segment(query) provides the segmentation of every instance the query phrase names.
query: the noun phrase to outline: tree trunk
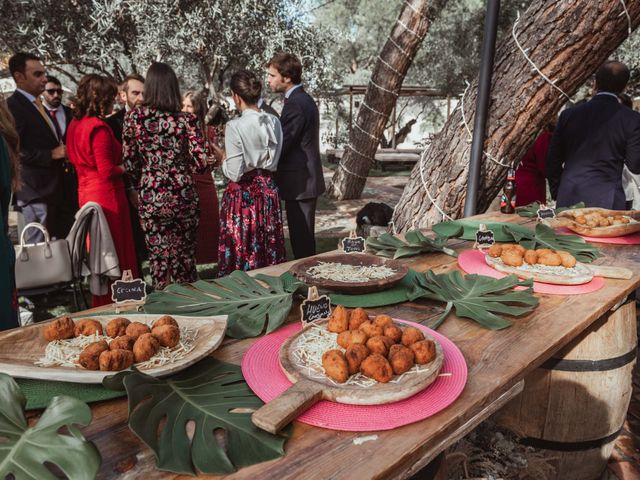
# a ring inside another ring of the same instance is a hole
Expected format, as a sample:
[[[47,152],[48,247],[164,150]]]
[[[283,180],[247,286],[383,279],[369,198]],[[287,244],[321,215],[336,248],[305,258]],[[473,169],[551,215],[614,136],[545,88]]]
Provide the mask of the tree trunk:
[[[405,76],[431,24],[431,19],[435,17],[446,4],[447,0],[406,0],[398,18],[377,60],[363,101],[359,109],[357,118],[350,134],[349,144],[338,166],[327,192],[329,196],[340,199],[351,199],[360,197],[365,186],[367,175],[373,163],[376,151],[384,130],[394,106]]]
[[[635,29],[640,22],[640,2],[605,0],[594,2],[545,0],[533,2],[529,8],[521,17],[516,27],[516,38],[529,57],[543,73],[568,95],[572,95],[627,37],[629,26],[623,7],[625,3],[631,20],[631,28]],[[502,163],[511,164],[519,160],[548,121],[554,117],[567,99],[532,68],[510,34],[498,44],[493,71],[491,100],[484,151]],[[413,225],[425,227],[442,220],[443,217],[429,197],[446,213],[452,217],[461,217],[465,199],[470,155],[470,136],[463,124],[460,107],[451,116],[413,170],[394,214],[394,225],[400,230],[405,230]],[[499,192],[505,180],[506,168],[488,159],[485,154],[483,158],[482,179],[478,197],[478,211],[484,211]],[[463,98],[465,121],[472,128],[474,121],[477,86],[477,78]]]

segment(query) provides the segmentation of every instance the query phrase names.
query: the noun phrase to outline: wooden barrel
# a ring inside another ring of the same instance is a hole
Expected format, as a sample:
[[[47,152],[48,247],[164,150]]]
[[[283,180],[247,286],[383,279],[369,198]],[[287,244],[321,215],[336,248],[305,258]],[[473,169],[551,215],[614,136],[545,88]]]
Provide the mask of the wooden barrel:
[[[548,463],[555,468],[556,474],[551,478],[561,480],[584,480],[599,479],[611,454],[615,440],[623,426],[632,392],[632,372],[637,358],[637,341],[635,301],[630,301],[611,313],[606,314],[575,340],[526,378],[523,392],[496,414],[495,419],[498,423],[517,434],[521,443],[538,449]]]

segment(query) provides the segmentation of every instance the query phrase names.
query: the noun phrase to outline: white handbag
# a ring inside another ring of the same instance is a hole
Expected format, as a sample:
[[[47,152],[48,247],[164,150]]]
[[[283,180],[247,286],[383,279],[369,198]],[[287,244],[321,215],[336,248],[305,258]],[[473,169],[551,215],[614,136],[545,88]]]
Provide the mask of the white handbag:
[[[63,239],[51,241],[48,231],[43,225],[34,222],[26,225],[21,233],[20,245],[15,246],[16,259],[15,268],[16,286],[18,290],[48,286],[71,281],[73,277],[71,265],[71,258],[67,241]],[[38,228],[44,235],[45,239],[44,243],[25,244],[25,232],[31,228]]]

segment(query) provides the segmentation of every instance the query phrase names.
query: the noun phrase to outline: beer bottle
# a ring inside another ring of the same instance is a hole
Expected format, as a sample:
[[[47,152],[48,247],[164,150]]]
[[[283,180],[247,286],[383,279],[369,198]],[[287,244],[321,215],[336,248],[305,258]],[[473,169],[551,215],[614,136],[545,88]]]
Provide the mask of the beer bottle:
[[[501,198],[500,211],[505,214],[510,214],[515,212],[516,185],[515,182],[515,169],[511,168],[508,169],[507,178],[503,189],[503,193]]]

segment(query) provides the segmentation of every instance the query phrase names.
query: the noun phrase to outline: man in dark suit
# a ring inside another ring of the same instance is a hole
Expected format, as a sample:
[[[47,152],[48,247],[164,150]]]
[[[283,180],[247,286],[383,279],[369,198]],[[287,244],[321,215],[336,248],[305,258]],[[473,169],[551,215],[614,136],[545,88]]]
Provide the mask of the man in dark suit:
[[[560,117],[552,139],[546,161],[546,173],[553,198],[557,198],[557,207],[569,206],[582,201],[586,206],[621,210],[625,209],[625,195],[622,185],[622,171],[625,163],[632,173],[640,173],[640,114],[622,105],[618,99],[629,79],[629,69],[621,62],[609,61],[597,70],[595,80],[596,93],[590,101],[564,111]]]
[[[142,105],[144,97],[144,84],[145,80],[142,75],[135,73],[127,76],[124,80],[119,91],[120,101],[124,104],[124,108],[121,109],[116,113],[106,118],[106,122],[110,126],[119,142],[122,143],[122,135],[125,113],[138,106]]]
[[[16,194],[17,203],[22,209],[25,221],[42,223],[52,230],[52,235],[56,235],[54,224],[56,194],[62,169],[62,161],[66,156],[65,147],[56,133],[54,124],[46,112],[40,97],[44,90],[47,82],[44,66],[37,56],[27,53],[17,53],[9,59],[9,70],[17,86],[16,91],[7,99],[7,104],[15,120],[18,133],[20,137],[22,187]],[[44,241],[43,235],[37,230],[30,229],[26,236],[27,242]]]
[[[74,166],[65,158],[62,162],[62,171],[55,202],[56,208],[56,215],[50,218],[55,220],[54,233],[59,239],[67,236],[74,222],[76,213],[79,209],[78,200],[78,182]],[[58,137],[66,146],[66,130],[72,119],[72,113],[70,108],[62,104],[64,92],[60,81],[52,75],[47,75],[47,81],[43,95],[43,104],[54,125]]]
[[[286,214],[293,252],[296,259],[315,255],[315,214],[317,197],[325,191],[325,187],[319,149],[319,112],[314,100],[305,92],[301,82],[302,65],[297,57],[288,53],[282,52],[275,55],[267,64],[267,79],[272,92],[284,93],[284,105],[280,119],[283,132],[283,147],[276,174],[276,180],[281,197],[285,202]]]

